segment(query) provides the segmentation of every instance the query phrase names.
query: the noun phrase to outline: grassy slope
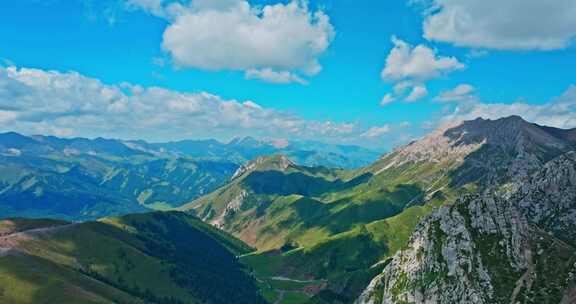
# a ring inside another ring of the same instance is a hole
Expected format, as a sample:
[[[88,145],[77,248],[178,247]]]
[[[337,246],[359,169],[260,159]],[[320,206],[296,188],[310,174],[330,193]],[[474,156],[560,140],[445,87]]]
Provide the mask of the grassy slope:
[[[269,282],[271,277],[279,275],[301,280],[322,281],[324,290],[328,289],[337,291],[330,300],[348,298],[348,302],[384,267],[379,261],[384,261],[405,245],[414,228],[422,217],[430,213],[435,207],[451,201],[461,192],[469,191],[465,189],[454,189],[449,186],[451,179],[445,173],[450,164],[408,164],[400,167],[387,170],[363,183],[339,191],[327,192],[313,199],[299,196],[287,200],[286,198],[273,200],[269,208],[272,219],[268,218],[268,213],[264,213],[263,220],[269,233],[261,233],[256,240],[274,246],[266,247],[256,242],[259,252],[243,256],[241,260],[255,270],[258,277]],[[296,249],[283,252],[279,250],[267,251],[262,249],[278,248],[287,243],[295,244]],[[310,297],[319,290],[308,292],[316,283],[312,283],[299,289]],[[242,214],[244,221],[250,222],[250,210]],[[360,176],[370,171],[360,171],[350,176]],[[242,233],[254,233],[248,229],[239,234],[242,239]]]
[[[422,176],[423,171],[432,169],[415,165],[414,168],[403,168],[395,172],[374,176],[369,172],[336,171],[332,172],[326,169],[320,173],[304,167],[292,167],[284,172],[266,168],[247,173],[224,187],[184,207],[184,210],[192,210],[208,221],[218,220],[229,203],[242,196],[242,208],[228,214],[222,221],[222,228],[262,251],[278,248],[287,243],[294,243],[300,246],[310,246],[330,236],[345,232],[360,224],[366,224],[396,215],[407,207],[423,203],[425,194],[423,189],[428,186],[428,181],[414,182],[413,176]],[[437,170],[427,174],[438,175]]]
[[[200,303],[206,301],[214,303],[262,303],[256,287],[241,265],[237,263],[235,255],[249,252],[250,248],[232,237],[209,226],[194,218],[181,213],[172,212],[129,216],[73,225],[39,237],[27,238],[20,241],[17,248],[21,252],[0,257],[0,286],[11,286],[0,290],[0,303],[43,303],[44,299],[50,299],[49,303],[137,303],[145,300],[160,303]]]

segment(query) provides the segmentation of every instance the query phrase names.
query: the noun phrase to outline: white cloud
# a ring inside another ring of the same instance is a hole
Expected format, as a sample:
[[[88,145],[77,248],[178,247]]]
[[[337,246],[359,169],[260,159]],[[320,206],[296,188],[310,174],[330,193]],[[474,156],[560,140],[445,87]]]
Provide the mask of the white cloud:
[[[465,65],[460,62],[454,57],[447,57],[439,56],[436,51],[421,44],[415,47],[413,47],[407,43],[394,37],[392,39],[394,47],[390,52],[386,60],[386,64],[381,74],[383,80],[396,81],[413,81],[420,82],[435,78],[454,71],[464,69]]]
[[[280,71],[278,72],[268,68],[265,69],[258,70],[252,69],[248,70],[245,75],[247,79],[260,79],[271,83],[284,84],[292,83],[293,82],[298,83],[306,86],[309,82],[296,75],[290,72],[286,71]]]
[[[227,100],[215,95],[204,92],[196,93],[185,93],[157,87],[143,87],[127,83],[108,85],[96,79],[83,76],[75,72],[65,73],[35,69],[8,67],[0,67],[0,131],[14,131],[30,134],[36,133],[63,136],[108,137],[162,141],[189,138],[207,138],[228,139],[232,137],[249,135],[264,138],[289,138],[305,140],[317,140],[365,145],[370,144],[366,138],[360,140],[362,134],[372,134],[386,130],[381,128],[366,132],[367,128],[361,128],[355,123],[326,121],[305,119],[297,115],[283,112],[262,106],[253,101]],[[374,144],[384,145],[375,140]]]
[[[464,69],[466,66],[454,57],[439,56],[436,51],[422,44],[418,45],[414,47],[407,43],[395,37],[391,37],[394,46],[386,58],[385,66],[381,73],[382,80],[395,82],[393,94],[388,94],[389,98],[400,98],[410,89],[408,96],[404,96],[404,100],[408,102],[413,102],[428,95],[427,89],[425,85],[426,81],[443,76],[455,71]]]
[[[495,119],[505,117],[512,115],[518,115],[529,121],[543,125],[561,128],[572,128],[576,127],[576,86],[570,86],[562,95],[546,103],[538,104],[530,104],[522,102],[506,103],[490,103],[480,102],[478,98],[458,100],[451,112],[442,119],[446,121],[468,119],[474,119],[478,117],[489,119]]]
[[[458,102],[467,101],[471,99],[475,99],[475,96],[472,96],[475,90],[474,86],[467,84],[461,84],[450,90],[443,92],[434,99],[435,101],[448,102]]]
[[[276,83],[296,82],[303,83],[302,76],[314,76],[322,70],[318,59],[331,44],[335,33],[328,16],[321,10],[313,11],[308,8],[307,1],[293,0],[287,4],[282,3],[259,6],[254,6],[245,0],[195,0],[186,5],[171,1],[151,0],[129,0],[129,6],[138,7],[167,20],[168,25],[163,35],[162,48],[171,55],[173,61],[177,66],[195,68],[214,71],[225,70],[242,71],[247,73],[247,78],[255,78]]]
[[[384,125],[380,127],[373,127],[369,129],[360,136],[362,137],[373,138],[378,137],[390,132],[391,131],[391,127],[388,125]]]
[[[427,91],[426,87],[420,86],[417,86],[413,87],[410,93],[405,99],[408,102],[413,102],[418,100],[428,95],[428,89]]]
[[[412,2],[424,3],[424,37],[429,40],[452,43],[458,46],[497,49],[522,49],[549,50],[566,48],[571,44],[576,36],[576,1],[568,0],[509,0],[496,2],[483,0],[417,0]]]
[[[380,106],[385,106],[395,101],[397,99],[392,95],[394,94],[387,93],[382,99],[380,103]]]

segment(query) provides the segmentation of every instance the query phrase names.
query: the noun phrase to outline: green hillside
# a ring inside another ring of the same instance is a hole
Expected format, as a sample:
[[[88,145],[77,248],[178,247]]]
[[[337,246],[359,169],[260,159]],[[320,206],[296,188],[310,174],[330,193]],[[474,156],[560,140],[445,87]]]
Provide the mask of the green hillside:
[[[281,155],[257,160],[229,184],[210,194],[186,205],[184,209],[229,232],[258,249],[256,253],[244,256],[240,259],[255,270],[258,277],[272,286],[277,283],[274,277],[284,277],[299,281],[299,287],[291,289],[279,289],[285,292],[298,292],[307,299],[313,296],[321,290],[330,290],[343,298],[351,299],[360,292],[374,275],[381,271],[382,266],[379,262],[391,256],[406,243],[418,220],[438,206],[453,200],[457,193],[467,189],[457,190],[449,187],[450,179],[444,173],[449,164],[410,163],[377,173],[379,166],[386,166],[385,159],[369,168],[356,171],[336,170],[297,166]],[[279,295],[278,289],[263,286],[272,295],[269,300]]]
[[[97,222],[74,224],[57,221],[12,219],[0,222],[0,271],[0,303],[229,303],[264,303],[257,290],[255,283],[242,265],[238,263],[236,255],[248,253],[251,249],[240,241],[190,216],[175,212],[124,216],[120,218],[107,218]]]

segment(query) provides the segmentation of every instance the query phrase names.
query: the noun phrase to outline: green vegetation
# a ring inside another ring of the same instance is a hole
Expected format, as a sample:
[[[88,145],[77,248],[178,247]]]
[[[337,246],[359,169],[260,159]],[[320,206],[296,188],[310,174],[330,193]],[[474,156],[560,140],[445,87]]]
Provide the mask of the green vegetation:
[[[0,255],[0,286],[4,287],[0,293],[0,302],[29,303],[38,303],[38,299],[52,298],[57,303],[136,303],[143,302],[166,303],[264,303],[253,280],[235,256],[248,253],[251,249],[238,240],[186,214],[175,212],[131,215],[119,218],[108,218],[101,221],[78,224],[60,224],[60,228],[38,224],[49,228],[38,237],[31,236],[16,240],[12,248],[20,253]],[[1,226],[18,224],[19,220],[13,220]]]

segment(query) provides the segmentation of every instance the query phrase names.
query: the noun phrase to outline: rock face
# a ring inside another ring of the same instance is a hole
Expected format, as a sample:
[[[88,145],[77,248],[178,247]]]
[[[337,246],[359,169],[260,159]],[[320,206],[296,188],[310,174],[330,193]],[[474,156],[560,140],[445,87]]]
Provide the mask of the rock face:
[[[361,303],[518,303],[574,303],[575,298],[576,226],[576,152],[568,152],[550,161],[535,173],[524,178],[506,191],[490,188],[480,194],[464,196],[452,205],[438,209],[419,224],[405,249],[397,253],[388,263],[383,272],[374,279],[356,302]]]

